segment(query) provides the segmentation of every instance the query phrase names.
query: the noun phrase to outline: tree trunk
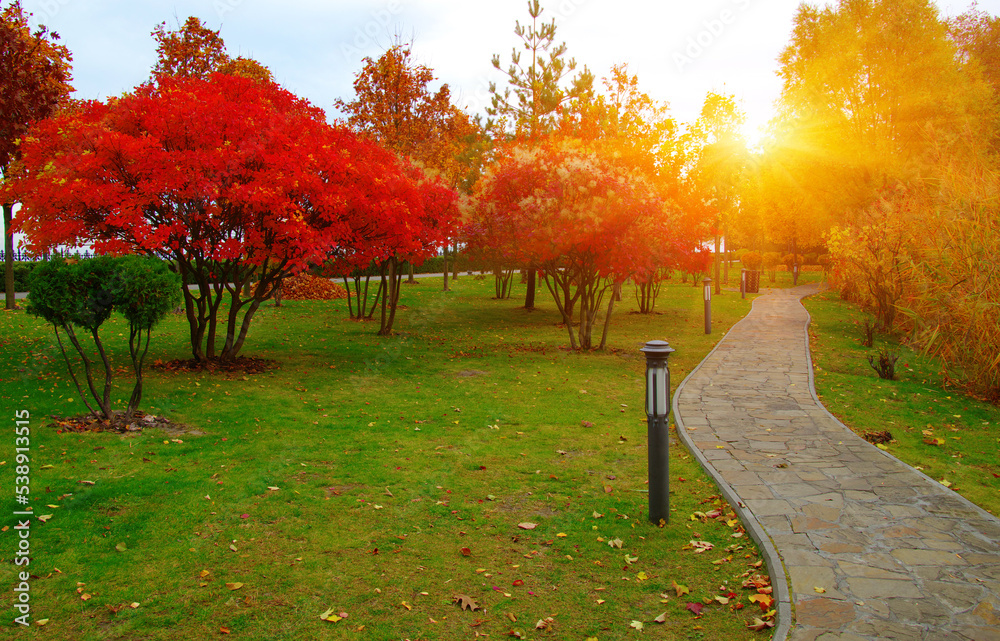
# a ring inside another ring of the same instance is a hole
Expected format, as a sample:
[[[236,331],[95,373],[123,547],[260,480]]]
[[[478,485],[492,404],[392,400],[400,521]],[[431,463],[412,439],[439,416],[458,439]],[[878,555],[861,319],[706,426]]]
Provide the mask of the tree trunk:
[[[457,281],[459,277],[458,254],[458,243],[456,243],[454,247],[454,258],[452,262],[452,272],[453,270],[452,279],[453,281]]]
[[[527,291],[525,301],[524,308],[528,310],[533,310],[535,307],[536,279],[536,269],[534,264],[528,266],[527,283]]]
[[[448,263],[448,247],[447,243],[444,247],[444,265],[443,274],[444,280],[443,291],[448,291],[449,268]]]
[[[721,280],[720,276],[721,258],[720,236],[717,233],[714,240],[715,254],[714,253],[715,261],[714,268],[715,290],[715,294],[721,294]]]
[[[12,310],[16,308],[15,294],[14,289],[13,266],[14,261],[12,224],[13,220],[13,203],[3,203],[4,243],[5,298],[7,310]]]
[[[611,296],[607,312],[603,329],[601,342],[598,349],[603,351],[606,347],[607,339],[610,323],[616,300],[620,299],[620,292],[622,285],[620,282],[614,285],[615,290],[614,295]]]
[[[408,275],[407,284],[416,284],[414,266],[411,261],[408,265]]]

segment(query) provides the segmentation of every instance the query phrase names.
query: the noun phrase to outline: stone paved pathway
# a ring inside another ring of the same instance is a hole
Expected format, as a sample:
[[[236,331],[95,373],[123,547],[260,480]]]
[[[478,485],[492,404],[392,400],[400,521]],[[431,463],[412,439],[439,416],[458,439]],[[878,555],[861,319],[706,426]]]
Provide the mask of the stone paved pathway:
[[[767,557],[779,608],[774,640],[819,641],[874,639],[1000,641],[1000,521],[923,474],[860,439],[828,413],[815,397],[807,338],[808,315],[799,300],[817,291],[816,285],[770,292],[755,301],[752,313],[739,323],[679,388],[673,402],[679,436],[718,482]]]

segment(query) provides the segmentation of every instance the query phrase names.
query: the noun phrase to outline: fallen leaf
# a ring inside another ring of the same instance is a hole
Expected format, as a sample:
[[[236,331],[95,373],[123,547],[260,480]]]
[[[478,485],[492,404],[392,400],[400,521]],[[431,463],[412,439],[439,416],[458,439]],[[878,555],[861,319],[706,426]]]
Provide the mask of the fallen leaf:
[[[686,604],[685,608],[693,613],[697,616],[700,616],[704,607],[702,603],[690,602]]]
[[[128,549],[126,544],[123,542],[119,542],[115,547],[116,550],[120,552],[124,552]]]
[[[667,620],[667,614],[669,614],[665,611],[654,619],[654,622],[660,624],[665,624]]]
[[[825,588],[819,587],[814,587],[814,591],[821,594],[826,592]]]
[[[715,595],[714,600],[722,605],[728,605],[730,601],[731,600],[727,597],[720,596],[716,596]]]
[[[555,621],[552,617],[546,617],[545,619],[541,619],[535,624],[535,629],[544,630],[550,628]]]
[[[460,553],[464,556],[468,557],[472,554],[471,550],[467,547],[464,547],[460,549]]]
[[[518,527],[521,529],[528,530],[532,530],[536,528],[538,524],[534,523],[527,522],[523,522],[518,524]]]
[[[229,590],[234,591],[242,588],[244,584],[241,582],[227,582],[225,585]]]
[[[622,549],[623,541],[619,538],[615,538],[607,542],[610,547],[615,548]]]
[[[933,438],[927,438],[923,440],[924,444],[935,446],[940,446],[946,443],[945,439],[941,437],[935,437]]]
[[[637,576],[638,581],[645,581],[649,579],[650,578],[645,572],[641,571],[640,571]]]
[[[48,617],[44,619],[40,619],[36,621],[36,625],[39,626],[45,626],[49,621]]]
[[[760,607],[762,611],[767,611],[774,602],[774,598],[769,595],[763,594],[755,594],[748,597],[748,600],[753,603],[757,603]]]
[[[464,594],[458,594],[452,597],[452,602],[458,604],[463,611],[466,610],[475,611],[480,609],[480,606],[476,603],[472,597]]]
[[[517,622],[517,618],[515,614],[514,613],[508,612],[506,615],[508,619],[509,619],[513,622]]]
[[[748,628],[755,631],[762,631],[769,628],[773,628],[775,624],[769,621],[765,621],[759,618],[755,618],[753,622],[746,624]]]
[[[634,620],[630,623],[630,627],[631,627],[639,631],[642,631],[644,627],[643,623],[639,621]]]
[[[672,583],[674,590],[675,588],[676,596],[679,597],[691,593],[688,587],[684,585],[677,584],[675,580]]]
[[[44,523],[51,519],[53,515],[51,514],[47,514],[49,515],[42,515],[38,517],[38,521]]]
[[[409,611],[413,610],[412,609],[412,606],[407,603],[406,601],[402,601],[401,604],[401,605]]]
[[[220,633],[223,634],[230,634],[230,629],[226,627],[220,627]]]
[[[83,593],[80,598],[82,599],[80,600],[86,601],[90,600],[92,597],[91,595],[87,593]]]

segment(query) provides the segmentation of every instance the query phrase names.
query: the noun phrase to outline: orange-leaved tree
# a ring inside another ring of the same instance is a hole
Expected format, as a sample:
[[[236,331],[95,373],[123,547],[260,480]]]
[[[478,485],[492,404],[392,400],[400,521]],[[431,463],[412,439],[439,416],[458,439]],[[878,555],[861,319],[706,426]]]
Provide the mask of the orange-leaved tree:
[[[422,168],[428,177],[419,180],[426,183],[436,177],[447,187],[455,190],[473,182],[478,166],[482,137],[478,127],[466,114],[452,103],[449,86],[445,83],[434,92],[429,86],[435,79],[432,69],[414,62],[410,45],[398,44],[391,47],[377,59],[365,58],[363,67],[356,75],[354,84],[355,96],[351,101],[338,100],[335,105],[348,116],[347,123],[352,129]],[[362,278],[366,291],[371,272],[366,265],[359,265],[352,271],[356,293],[360,293]],[[379,293],[398,298],[398,293],[389,281],[389,288],[379,288]],[[359,296],[359,316],[366,316],[364,297]],[[448,236],[443,234],[440,240],[447,251]],[[378,302],[377,296],[372,309]]]

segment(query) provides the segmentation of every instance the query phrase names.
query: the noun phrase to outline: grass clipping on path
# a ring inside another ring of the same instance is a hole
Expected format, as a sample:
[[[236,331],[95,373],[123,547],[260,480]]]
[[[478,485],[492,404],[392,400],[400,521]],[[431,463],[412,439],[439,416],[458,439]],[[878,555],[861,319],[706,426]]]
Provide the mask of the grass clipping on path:
[[[840,300],[834,291],[806,299],[805,304],[812,317],[810,331],[817,392],[826,407],[856,433],[994,514],[1000,517],[1000,408],[967,396],[961,389],[947,386],[940,362],[913,350],[892,337],[878,335],[872,347],[862,347],[862,312],[855,307]],[[896,368],[898,380],[880,380],[868,363],[867,357],[878,353],[882,348],[900,356]]]
[[[716,333],[704,336],[700,287],[665,285],[655,316],[628,315],[628,297],[613,322],[609,352],[582,354],[568,352],[556,307],[540,295],[540,310],[527,314],[516,300],[492,301],[493,283],[461,277],[446,294],[432,278],[423,287],[404,290],[397,335],[380,339],[375,325],[348,320],[344,301],[292,301],[257,312],[245,355],[279,362],[279,368],[251,373],[151,369],[143,410],[192,427],[186,432],[75,433],[48,426],[47,414],[67,416],[80,409],[49,329],[20,311],[0,317],[4,405],[31,413],[31,504],[39,518],[31,521],[31,613],[47,623],[24,633],[54,639],[205,639],[227,634],[244,639],[315,639],[634,638],[643,627],[666,638],[761,639],[774,617],[767,570],[729,507],[675,438],[671,438],[671,522],[663,529],[647,522],[643,342],[656,338],[670,340],[675,386],[699,362],[729,326],[747,313],[751,302],[729,292],[713,299]],[[188,357],[184,319],[171,316],[158,330],[151,357],[167,363]],[[126,333],[108,346],[117,364],[127,360]],[[1,540],[12,544],[16,518],[3,516]],[[0,465],[1,481],[13,483],[14,463]],[[109,336],[125,329],[112,319]]]

